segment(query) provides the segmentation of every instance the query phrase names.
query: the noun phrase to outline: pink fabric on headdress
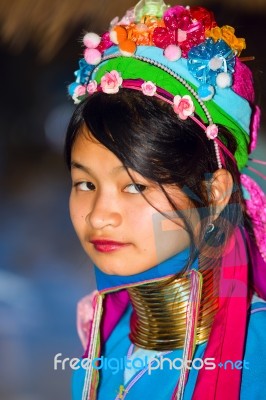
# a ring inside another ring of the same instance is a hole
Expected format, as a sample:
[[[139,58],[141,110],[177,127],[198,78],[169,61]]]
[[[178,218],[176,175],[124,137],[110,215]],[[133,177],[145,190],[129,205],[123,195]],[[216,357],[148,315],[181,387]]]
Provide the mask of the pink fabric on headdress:
[[[244,188],[246,189],[250,196],[250,198],[245,200],[246,204],[247,212],[251,219],[253,224],[253,227],[257,244],[263,259],[266,263],[266,197],[262,190],[256,182],[250,177],[244,174],[241,174],[241,182]]]
[[[254,103],[255,98],[254,85],[252,73],[250,69],[236,57],[236,63],[235,67],[234,80],[232,88],[239,96],[243,97],[247,100],[252,103]]]
[[[257,145],[258,131],[259,131],[260,123],[261,112],[259,107],[257,106],[255,106],[251,120],[250,131],[251,139],[249,151],[250,153],[254,151]]]
[[[260,109],[258,106],[254,106],[255,96],[253,76],[251,70],[243,63],[236,57],[236,63],[235,67],[234,80],[232,88],[238,95],[244,98],[252,104],[250,105],[254,107],[253,111],[250,124],[250,140],[249,153],[255,150],[257,144],[257,140],[258,132],[260,124]]]

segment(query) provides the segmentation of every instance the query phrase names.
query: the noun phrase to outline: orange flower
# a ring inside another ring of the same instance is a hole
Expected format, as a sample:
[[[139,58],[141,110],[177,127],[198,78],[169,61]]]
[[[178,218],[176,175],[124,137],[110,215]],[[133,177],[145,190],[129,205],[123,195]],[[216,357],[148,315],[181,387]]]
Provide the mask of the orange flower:
[[[133,41],[138,45],[153,45],[153,33],[156,27],[164,27],[165,25],[163,20],[155,17],[148,16],[144,16],[141,20],[141,22],[137,24],[133,23],[126,27],[128,31],[128,39],[132,40]]]
[[[151,41],[150,32],[148,28],[145,24],[139,23],[141,24],[131,24],[128,28],[128,38],[133,41],[138,45],[151,45]]]

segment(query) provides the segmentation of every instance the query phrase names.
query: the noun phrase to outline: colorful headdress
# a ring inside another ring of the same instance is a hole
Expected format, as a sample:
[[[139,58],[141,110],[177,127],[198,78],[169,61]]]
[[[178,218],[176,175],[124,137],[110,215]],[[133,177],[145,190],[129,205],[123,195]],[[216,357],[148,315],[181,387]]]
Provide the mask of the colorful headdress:
[[[110,31],[100,36],[93,33],[87,33],[83,40],[85,46],[84,57],[80,62],[80,69],[76,73],[77,81],[68,88],[76,104],[88,95],[101,90],[106,93],[116,93],[121,86],[143,91],[145,95],[159,97],[172,104],[178,116],[182,119],[193,117],[201,123],[209,139],[213,139],[221,147],[216,124],[221,124],[230,130],[236,138],[238,146],[235,156],[240,169],[246,165],[251,132],[255,136],[258,125],[258,109],[257,118],[253,118],[253,110],[249,102],[254,96],[251,76],[247,67],[242,65],[238,57],[245,46],[245,40],[236,38],[233,27],[226,26],[218,28],[212,13],[201,7],[190,7],[176,6],[169,8],[161,1],[141,1],[135,8],[127,12],[120,22],[116,19],[112,21]],[[247,79],[250,83],[247,97],[243,92]],[[218,147],[215,146],[220,169],[222,162]]]

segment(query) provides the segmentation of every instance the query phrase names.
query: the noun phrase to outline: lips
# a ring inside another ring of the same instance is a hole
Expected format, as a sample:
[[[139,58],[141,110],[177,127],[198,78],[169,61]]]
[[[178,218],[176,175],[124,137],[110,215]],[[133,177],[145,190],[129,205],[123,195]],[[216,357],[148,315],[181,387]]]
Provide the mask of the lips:
[[[90,240],[90,244],[91,242],[93,244],[95,249],[98,251],[103,253],[112,252],[119,250],[129,245],[128,243],[116,242],[117,241],[108,240],[96,239],[94,240]]]

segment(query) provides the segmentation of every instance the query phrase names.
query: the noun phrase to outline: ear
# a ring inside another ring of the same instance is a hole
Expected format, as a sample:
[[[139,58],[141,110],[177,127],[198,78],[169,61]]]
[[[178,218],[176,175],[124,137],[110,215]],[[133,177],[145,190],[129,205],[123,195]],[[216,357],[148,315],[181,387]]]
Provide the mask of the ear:
[[[212,178],[211,185],[211,195],[210,202],[213,207],[215,211],[215,217],[213,220],[217,219],[219,215],[227,205],[230,199],[233,189],[233,180],[232,176],[230,172],[224,169],[220,169],[215,171]]]

